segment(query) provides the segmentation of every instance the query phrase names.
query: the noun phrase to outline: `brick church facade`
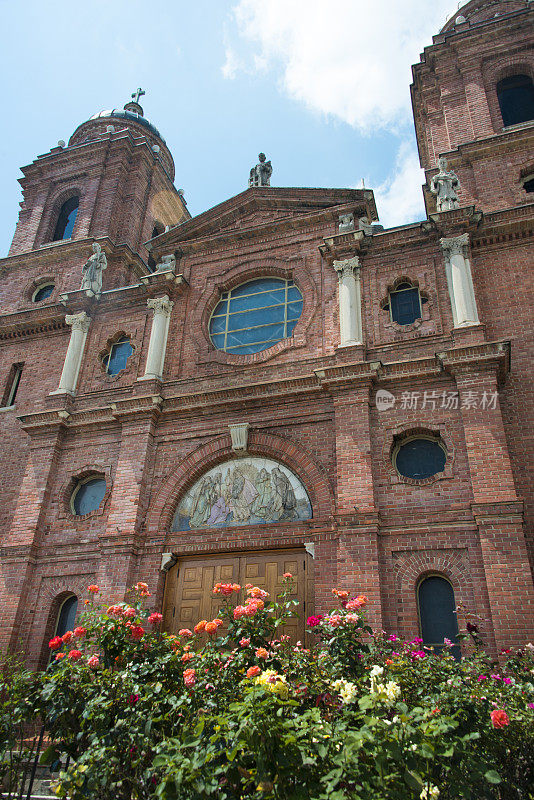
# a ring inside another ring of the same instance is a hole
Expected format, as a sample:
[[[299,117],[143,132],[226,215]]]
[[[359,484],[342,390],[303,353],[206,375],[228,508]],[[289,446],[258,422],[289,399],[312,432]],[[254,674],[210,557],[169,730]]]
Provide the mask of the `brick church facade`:
[[[371,624],[406,637],[428,633],[448,591],[463,624],[467,611],[477,615],[483,637],[493,651],[523,644],[534,636],[533,370],[533,147],[534,9],[528,0],[470,0],[434,38],[413,70],[412,100],[420,159],[426,173],[424,221],[386,230],[380,227],[372,190],[261,186],[262,161],[242,193],[193,218],[174,184],[174,160],[158,130],[144,118],[138,97],[122,111],[103,112],[80,125],[71,137],[23,169],[21,213],[9,255],[1,261],[0,299],[2,474],[0,513],[0,634],[2,649],[23,648],[32,667],[46,664],[48,642],[67,613],[79,612],[87,584],[98,583],[104,600],[118,602],[137,580],[148,582],[167,629],[174,630],[211,613],[210,589],[215,580],[253,580],[275,591],[284,570],[294,572],[302,617],[328,609],[333,586],[368,595]],[[446,157],[445,174],[458,177],[457,202],[444,211],[434,193],[439,157]]]

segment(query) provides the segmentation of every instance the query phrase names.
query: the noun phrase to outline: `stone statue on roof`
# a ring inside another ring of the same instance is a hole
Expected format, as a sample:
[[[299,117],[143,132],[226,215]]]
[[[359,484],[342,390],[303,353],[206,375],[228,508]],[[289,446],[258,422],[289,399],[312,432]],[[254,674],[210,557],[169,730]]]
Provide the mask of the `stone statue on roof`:
[[[436,195],[436,203],[438,212],[453,210],[459,208],[459,201],[456,191],[460,186],[459,179],[453,171],[448,171],[447,166],[447,160],[442,156],[438,161],[439,172],[432,177],[430,184],[430,190],[432,194]]]
[[[250,170],[250,175],[248,183],[249,187],[253,187],[270,186],[270,178],[272,174],[272,168],[271,161],[266,161],[266,157],[264,153],[260,153],[258,157],[260,162]]]
[[[107,266],[107,259],[105,254],[102,250],[100,244],[94,242],[92,246],[93,253],[84,265],[82,269],[83,278],[82,276],[81,290],[85,290],[88,296],[93,296],[100,297],[102,290],[102,274]]]

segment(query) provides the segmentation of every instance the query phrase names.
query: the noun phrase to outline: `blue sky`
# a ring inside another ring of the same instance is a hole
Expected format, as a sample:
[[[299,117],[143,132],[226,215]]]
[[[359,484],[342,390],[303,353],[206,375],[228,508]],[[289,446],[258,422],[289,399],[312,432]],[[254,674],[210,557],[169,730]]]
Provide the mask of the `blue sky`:
[[[54,0],[27,0],[23,3],[0,0],[0,18],[5,32],[0,53],[4,128],[0,146],[0,256],[7,253],[18,215],[20,199],[19,168],[72,134],[77,125],[102,109],[122,107],[139,85],[147,91],[142,100],[146,115],[164,135],[176,162],[176,187],[184,189],[190,212],[197,214],[246,188],[248,172],[262,150],[273,163],[272,186],[360,186],[362,177],[367,187],[375,189],[382,224],[395,225],[421,218],[423,210],[420,188],[423,178],[417,164],[409,100],[410,66],[458,4],[449,0],[373,0],[320,0],[198,0],[194,3],[166,0],[87,0],[83,5]]]

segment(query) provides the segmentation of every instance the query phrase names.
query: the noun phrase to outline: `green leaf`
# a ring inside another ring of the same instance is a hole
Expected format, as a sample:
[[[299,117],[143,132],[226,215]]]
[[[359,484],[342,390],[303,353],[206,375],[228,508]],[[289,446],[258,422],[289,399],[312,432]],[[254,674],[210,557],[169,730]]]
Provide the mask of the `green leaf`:
[[[404,774],[404,779],[409,786],[417,792],[420,792],[423,785],[423,781],[421,777],[416,773],[410,770],[405,769]]]
[[[59,756],[59,752],[56,744],[50,744],[45,750],[42,754],[39,760],[39,764],[47,766],[58,760]]]
[[[488,770],[484,775],[484,776],[489,783],[493,784],[497,784],[501,783],[501,778],[499,774],[494,770]]]

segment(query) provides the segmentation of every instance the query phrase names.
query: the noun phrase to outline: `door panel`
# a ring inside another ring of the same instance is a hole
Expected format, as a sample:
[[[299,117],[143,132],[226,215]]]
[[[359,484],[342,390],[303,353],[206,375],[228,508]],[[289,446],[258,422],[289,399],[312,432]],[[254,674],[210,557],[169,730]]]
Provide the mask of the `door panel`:
[[[290,551],[261,551],[233,556],[219,556],[183,559],[167,574],[164,610],[164,626],[167,631],[177,633],[180,628],[192,628],[201,619],[213,620],[221,606],[221,597],[212,593],[215,582],[239,583],[244,587],[248,582],[268,591],[272,599],[282,591],[284,572],[291,572],[295,580],[295,588],[291,598],[300,601],[296,612],[300,615],[284,628],[294,642],[299,639],[304,642],[305,618],[312,612],[310,602],[312,587],[310,569],[313,563],[304,550]]]

